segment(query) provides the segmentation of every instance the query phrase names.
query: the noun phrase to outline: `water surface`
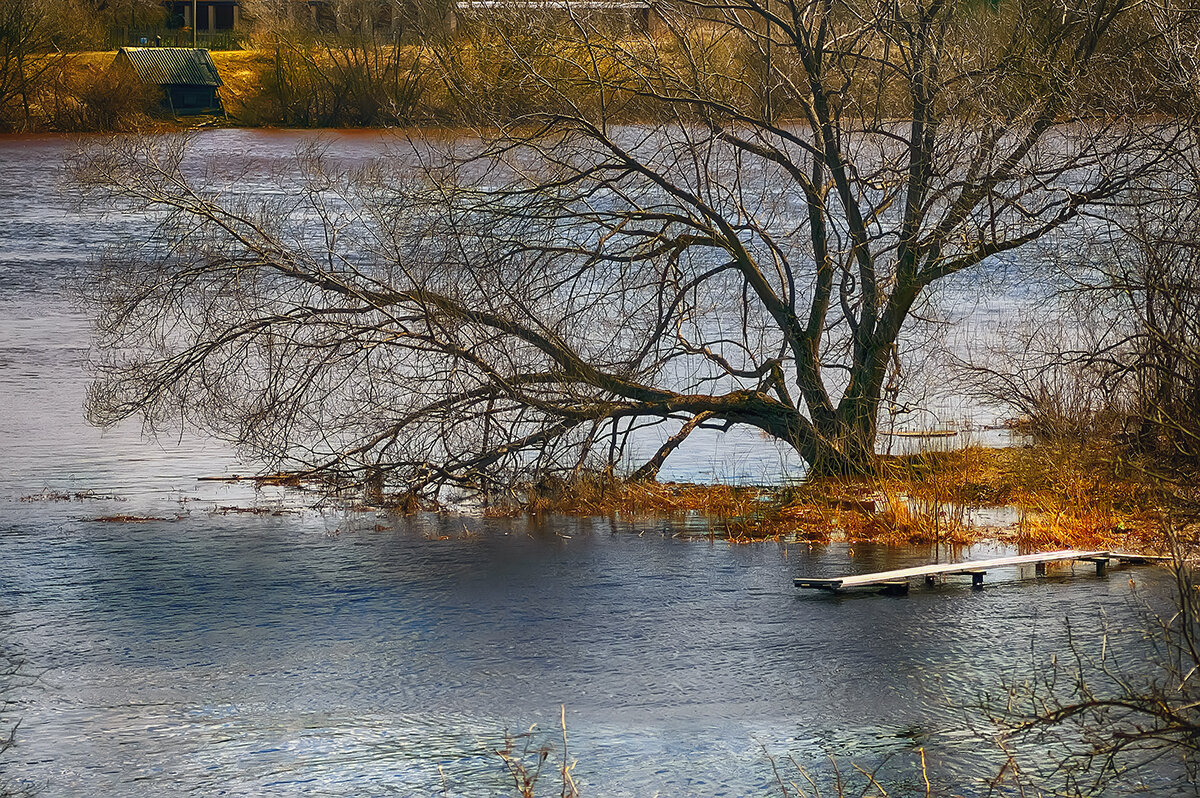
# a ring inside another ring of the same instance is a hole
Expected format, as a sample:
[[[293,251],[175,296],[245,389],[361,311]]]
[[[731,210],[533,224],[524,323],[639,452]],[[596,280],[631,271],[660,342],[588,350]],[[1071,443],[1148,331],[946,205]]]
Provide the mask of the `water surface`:
[[[137,223],[77,211],[59,194],[61,159],[75,145],[64,138],[0,139],[0,457],[0,644],[24,656],[38,681],[17,690],[7,720],[21,719],[17,746],[0,759],[4,779],[47,795],[504,795],[503,734],[538,726],[553,743],[563,705],[578,779],[588,796],[775,795],[769,754],[829,774],[828,759],[884,769],[893,786],[919,785],[919,749],[927,750],[931,779],[956,794],[977,795],[1000,760],[975,712],[956,708],[1035,672],[1032,663],[1068,651],[1063,619],[1071,617],[1080,646],[1099,646],[1102,617],[1116,629],[1137,624],[1134,591],[1161,596],[1166,580],[1152,568],[1117,572],[1098,580],[1086,565],[1039,580],[997,571],[983,592],[950,587],[893,598],[799,594],[792,578],[915,564],[933,556],[929,550],[769,544],[735,546],[686,534],[696,526],[635,519],[484,519],[429,515],[405,518],[314,508],[312,497],[196,478],[254,471],[228,448],[185,431],[147,441],[133,423],[102,432],[82,422],[89,325],[68,299],[71,274]],[[670,477],[780,478],[787,470],[783,454],[754,435],[703,441],[670,461]],[[310,134],[216,131],[199,136],[196,151],[221,154],[215,165],[267,175]],[[380,152],[379,135],[334,136],[330,146],[350,162]],[[1166,770],[1152,783],[1154,794],[1170,795],[1187,787]],[[1118,654],[1132,660],[1145,652],[1129,640]],[[134,523],[95,520],[120,515],[158,518]]]

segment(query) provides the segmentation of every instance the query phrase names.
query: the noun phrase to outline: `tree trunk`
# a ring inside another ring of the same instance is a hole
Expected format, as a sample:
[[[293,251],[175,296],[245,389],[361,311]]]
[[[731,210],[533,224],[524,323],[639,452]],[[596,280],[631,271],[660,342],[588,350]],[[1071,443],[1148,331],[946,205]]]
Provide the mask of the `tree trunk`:
[[[800,454],[809,462],[808,477],[870,476],[876,473],[876,455],[874,449],[875,433],[874,424],[861,424],[845,426],[834,435],[818,437],[816,446],[811,448],[811,455]]]

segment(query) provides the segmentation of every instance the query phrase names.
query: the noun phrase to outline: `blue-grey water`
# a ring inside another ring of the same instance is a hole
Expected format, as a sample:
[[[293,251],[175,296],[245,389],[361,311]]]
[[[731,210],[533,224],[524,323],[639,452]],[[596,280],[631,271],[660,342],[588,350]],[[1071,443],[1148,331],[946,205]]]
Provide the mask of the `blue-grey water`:
[[[633,519],[484,519],[453,515],[407,518],[315,508],[311,496],[196,478],[254,471],[230,450],[186,431],[146,441],[135,424],[100,432],[82,421],[89,323],[68,301],[70,276],[134,223],[75,210],[60,193],[61,160],[76,145],[63,137],[0,138],[0,651],[20,656],[27,677],[9,685],[0,731],[19,721],[15,746],[0,756],[0,785],[31,788],[46,796],[513,795],[498,748],[536,724],[534,746],[553,743],[552,764],[562,754],[560,715],[564,706],[571,761],[584,796],[780,796],[771,759],[788,782],[802,765],[819,781],[832,778],[832,766],[876,768],[893,793],[921,786],[920,750],[938,795],[981,795],[1003,760],[979,713],[967,707],[1008,680],[1027,681],[1051,656],[1069,653],[1064,622],[1070,617],[1079,647],[1098,648],[1103,621],[1115,630],[1138,625],[1136,595],[1162,596],[1168,581],[1156,569],[1119,570],[1100,580],[1085,566],[1037,580],[1012,571],[990,574],[986,591],[947,587],[896,598],[799,594],[792,578],[922,562],[930,550],[769,543],[736,546],[695,536],[697,526]],[[672,460],[670,477],[781,477],[780,452],[752,436],[708,440]],[[199,136],[197,151],[266,169],[284,161],[307,134],[218,131]],[[333,136],[331,146],[347,159],[372,157],[382,146],[375,135]],[[1172,795],[1189,789],[1169,766],[1147,777],[1150,795]],[[1116,656],[1134,662],[1145,654],[1133,639],[1117,636]],[[1049,765],[1053,754],[1031,750],[1030,768]],[[148,521],[102,521],[119,516],[151,517]]]

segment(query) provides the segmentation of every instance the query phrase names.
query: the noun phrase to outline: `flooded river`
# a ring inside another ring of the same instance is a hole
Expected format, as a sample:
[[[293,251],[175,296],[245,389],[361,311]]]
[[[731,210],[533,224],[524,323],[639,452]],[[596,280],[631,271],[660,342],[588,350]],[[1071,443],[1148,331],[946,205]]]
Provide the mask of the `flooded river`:
[[[449,515],[404,518],[312,508],[310,498],[196,478],[252,472],[229,449],[186,432],[148,442],[134,424],[101,433],[81,420],[89,324],[69,303],[69,277],[133,223],[75,212],[58,193],[62,158],[74,145],[65,138],[0,138],[0,650],[23,657],[30,679],[11,687],[2,729],[20,720],[15,747],[0,756],[0,784],[36,789],[41,796],[234,795],[238,796],[509,795],[511,782],[496,751],[506,735],[539,726],[533,743],[561,746],[560,707],[584,796],[779,796],[771,760],[794,779],[792,759],[823,780],[838,766],[882,767],[881,778],[901,789],[921,784],[920,751],[939,794],[980,795],[1002,760],[972,704],[1010,679],[1029,679],[1035,662],[1068,653],[1065,618],[1083,647],[1099,646],[1102,618],[1114,629],[1137,624],[1135,593],[1162,595],[1167,581],[1156,569],[1119,570],[1100,580],[1085,566],[1038,581],[999,571],[982,592],[950,587],[896,597],[799,595],[792,578],[923,562],[930,550],[769,544],[735,546],[695,536],[697,527],[626,519],[487,520]],[[755,436],[703,442],[671,463],[673,478],[781,476],[787,457]],[[219,131],[200,136],[197,149],[248,165],[282,163],[305,134]],[[346,159],[368,158],[381,147],[375,134],[335,137],[331,144]],[[1168,769],[1150,782],[1151,795],[1172,795],[1186,787]],[[1135,661],[1143,652],[1128,640],[1118,655]]]

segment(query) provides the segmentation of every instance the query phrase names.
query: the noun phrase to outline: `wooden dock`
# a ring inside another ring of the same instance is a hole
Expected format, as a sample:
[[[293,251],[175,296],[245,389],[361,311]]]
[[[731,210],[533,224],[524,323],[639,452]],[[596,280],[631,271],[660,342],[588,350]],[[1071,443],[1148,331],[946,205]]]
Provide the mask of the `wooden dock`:
[[[1106,551],[1061,550],[1057,551],[954,563],[938,563],[886,571],[830,578],[797,577],[793,580],[797,587],[833,591],[864,587],[877,587],[888,593],[907,593],[911,579],[921,578],[926,585],[933,585],[940,578],[956,576],[971,576],[973,588],[982,589],[984,576],[988,570],[1034,564],[1037,575],[1044,575],[1048,563],[1085,561],[1094,563],[1097,575],[1104,575],[1111,561],[1119,561],[1131,564],[1143,564],[1162,561],[1170,558]]]

